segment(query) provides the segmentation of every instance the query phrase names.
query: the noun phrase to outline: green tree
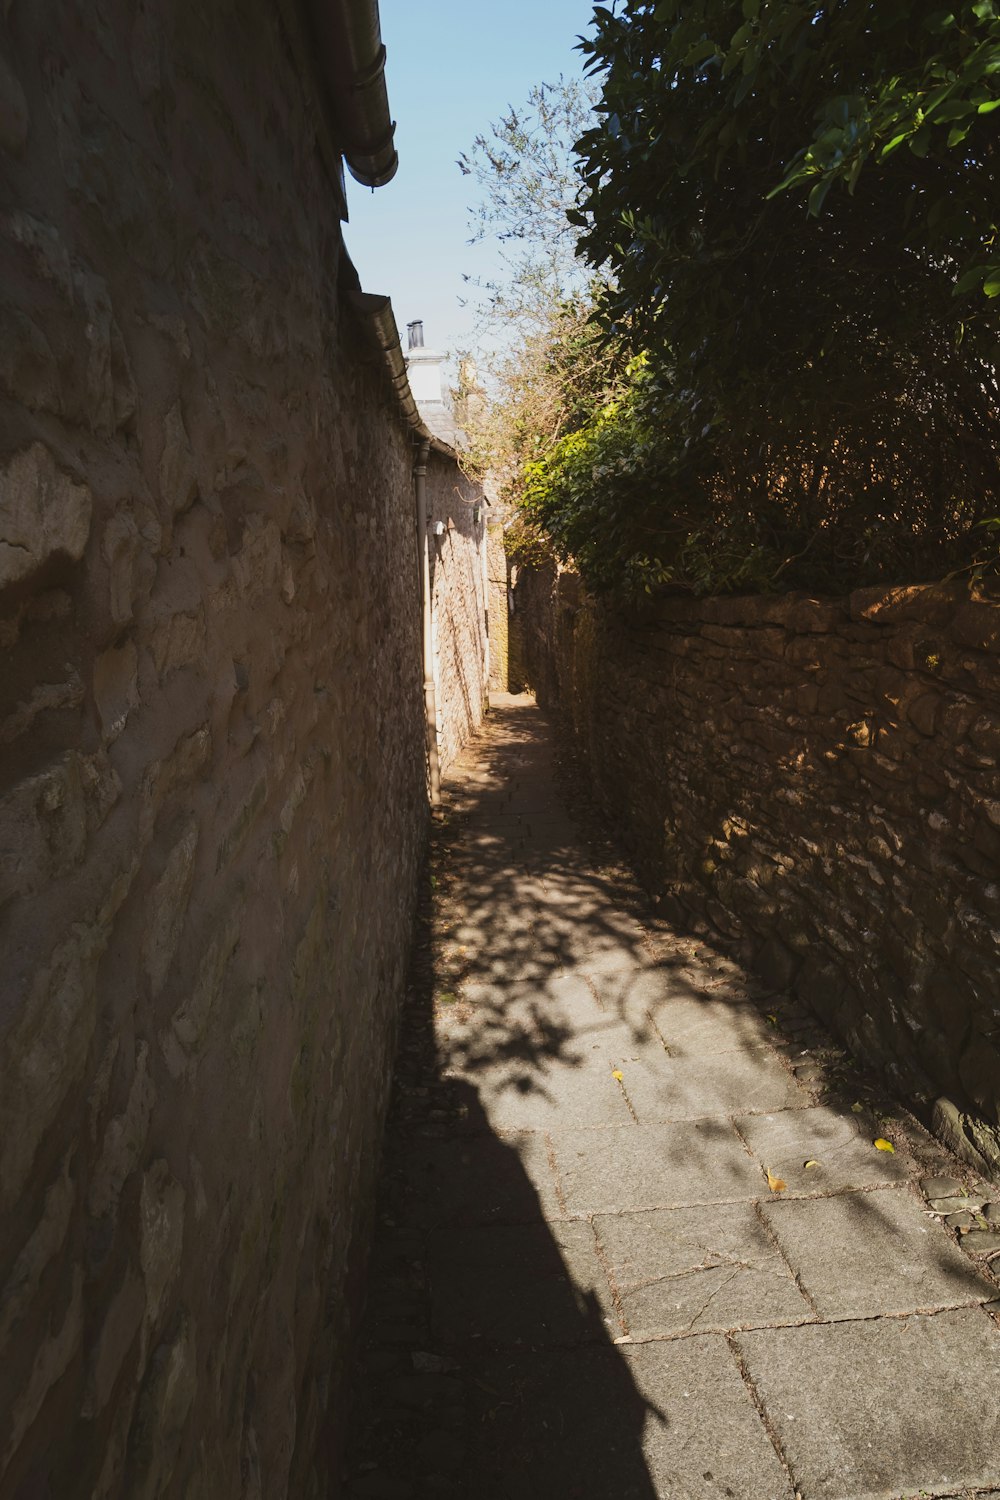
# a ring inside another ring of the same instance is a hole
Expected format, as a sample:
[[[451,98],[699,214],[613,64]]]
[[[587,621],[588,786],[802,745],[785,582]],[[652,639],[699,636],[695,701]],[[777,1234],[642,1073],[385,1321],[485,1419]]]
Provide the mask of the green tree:
[[[596,118],[579,142],[585,191],[571,213],[592,266],[611,270],[603,311],[608,326],[650,354],[665,413],[657,471],[677,479],[660,493],[661,515],[686,514],[697,491],[705,521],[744,531],[748,553],[761,546],[774,556],[775,587],[804,580],[837,588],[865,578],[926,576],[970,559],[983,536],[977,525],[996,508],[999,284],[995,276],[998,202],[996,86],[1000,63],[1000,29],[989,0],[945,11],[891,0],[835,0],[826,6],[791,0],[745,0],[738,12],[729,0],[622,0],[615,11],[597,7],[594,37],[582,44],[603,84]]]
[[[526,464],[538,461],[566,434],[586,423],[605,402],[625,363],[615,340],[602,339],[591,319],[594,306],[594,276],[577,254],[577,233],[567,216],[580,188],[572,145],[591,120],[595,91],[579,80],[560,78],[533,86],[523,107],[511,107],[459,157],[458,166],[479,194],[470,211],[472,243],[493,242],[499,250],[499,269],[492,280],[476,283],[481,332],[478,362],[484,366],[490,395],[487,403],[466,403],[466,425],[471,442],[468,462],[481,473],[489,471],[515,524],[510,540],[533,552],[545,543],[520,510]]]
[[[471,243],[493,243],[498,249],[499,266],[491,280],[469,280],[479,294],[478,311],[492,338],[500,342],[512,323],[515,336],[527,326],[547,322],[554,308],[585,290],[590,276],[576,249],[577,234],[568,217],[580,186],[573,156],[573,144],[590,123],[596,91],[581,80],[560,77],[556,82],[533,85],[523,106],[511,106],[457,158],[459,169],[478,193],[470,209]]]

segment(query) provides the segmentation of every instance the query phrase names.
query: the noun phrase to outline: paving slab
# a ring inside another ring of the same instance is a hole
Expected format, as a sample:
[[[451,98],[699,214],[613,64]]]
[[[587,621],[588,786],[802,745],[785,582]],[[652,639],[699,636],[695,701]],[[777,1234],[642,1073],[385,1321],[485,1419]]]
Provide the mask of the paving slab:
[[[630,976],[610,999],[612,1007],[636,1029],[654,1025],[672,1056],[700,1055],[769,1045],[775,1032],[765,1015],[751,1003],[748,990],[727,988],[714,992],[700,987],[697,975],[688,968],[657,967],[640,971]]]
[[[722,1052],[737,1051],[751,1052],[772,1046],[773,1030],[759,1010],[744,1000],[731,1003],[723,1000],[693,996],[680,996],[644,1008],[646,1016],[652,1021],[669,1054],[675,1058],[702,1057]]]
[[[671,1057],[654,1041],[640,1050],[633,1045],[621,1051],[613,1060],[613,1066],[622,1072],[624,1089],[641,1124],[688,1120],[706,1116],[738,1116],[774,1111],[805,1109],[811,1104],[811,1098],[774,1053],[762,1050],[717,1052],[707,1061],[700,1057]]]
[[[487,1131],[473,1136],[413,1143],[408,1154],[405,1205],[406,1221],[416,1226],[437,1227],[442,1225],[534,1222],[541,1218],[560,1217],[560,1209],[544,1135],[532,1132],[514,1132],[502,1135]]]
[[[450,1063],[449,1072],[475,1082],[483,1112],[491,1127],[497,1130],[544,1130],[554,1126],[571,1126],[634,1125],[634,1119],[600,1043],[573,1039],[553,1055],[517,1050],[513,1056],[482,1063],[478,1058]]]
[[[874,1147],[873,1139],[861,1133],[852,1117],[825,1105],[749,1117],[740,1121],[738,1129],[761,1166],[786,1183],[788,1195],[820,1193],[899,1182],[919,1176],[919,1169],[902,1149],[889,1154]]]
[[[734,1340],[804,1500],[885,1500],[886,1495],[959,1495],[963,1489],[995,1487],[1000,1481],[1000,1332],[982,1309],[968,1309],[925,1316],[815,1325],[734,1335]]]
[[[866,1317],[994,1300],[998,1288],[971,1263],[940,1224],[923,1213],[922,1201],[906,1186],[870,1192],[849,1192],[832,1197],[765,1202],[760,1210],[823,1318]]]
[[[726,1120],[711,1120],[616,1129],[583,1131],[554,1130],[550,1131],[559,1182],[567,1211],[573,1214],[611,1213],[653,1208],[718,1203],[753,1198],[760,1190],[760,1173]]]
[[[813,1317],[813,1309],[797,1287],[791,1271],[761,1223],[752,1204],[731,1204],[708,1208],[687,1208],[595,1217],[593,1223],[612,1280],[617,1291],[628,1331],[636,1340],[687,1333],[802,1321]]]
[[[454,1346],[471,1339],[482,1339],[495,1346],[567,1345],[607,1338],[610,1315],[607,1310],[606,1278],[598,1256],[594,1232],[586,1220],[561,1223],[469,1228],[439,1233],[429,1242],[428,1259],[436,1268],[432,1297],[432,1326],[436,1337]],[[614,1318],[613,1336],[620,1331]]]
[[[478,1500],[655,1500],[792,1500],[791,1487],[723,1338],[700,1335],[690,1339],[623,1349],[585,1349],[485,1364],[477,1397],[477,1450],[463,1493]]]
[[[577,974],[558,971],[543,978],[518,984],[465,983],[460,990],[459,1004],[438,1016],[438,1038],[449,1047],[461,1042],[481,1056],[489,1056],[490,1049],[503,1049],[508,1045],[507,1032],[516,1037],[533,1037],[543,1041],[550,1035],[568,1037],[575,1032],[602,1031],[621,1025],[617,1017],[609,1015],[595,998],[590,985]]]

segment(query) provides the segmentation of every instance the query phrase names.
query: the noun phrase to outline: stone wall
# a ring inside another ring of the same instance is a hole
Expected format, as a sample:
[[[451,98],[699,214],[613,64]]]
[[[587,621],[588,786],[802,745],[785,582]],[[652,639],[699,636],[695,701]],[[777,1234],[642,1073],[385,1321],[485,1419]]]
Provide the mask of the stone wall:
[[[327,1495],[343,1415],[344,1363],[364,1258],[372,1183],[426,818],[412,452],[377,353],[340,294],[354,279],[342,251],[335,187],[323,165],[309,89],[275,2],[14,1],[0,19],[0,844],[0,1493],[7,1497],[244,1499]]]
[[[432,449],[429,459],[426,485],[433,606],[433,629],[440,768],[445,773],[472,733],[480,726],[487,706],[486,527],[481,485],[465,477],[456,463]],[[442,522],[446,530],[438,537],[433,534],[434,522]]]
[[[505,548],[502,522],[498,519],[490,523],[487,544],[487,611],[489,638],[489,688],[501,692],[509,691],[509,633],[508,564]]]
[[[795,985],[863,1059],[880,1064],[897,1091],[937,1107],[937,1124],[1000,1165],[1000,883],[1000,607],[958,585],[860,592],[843,601],[795,597],[668,602],[628,620],[581,598],[577,579],[552,572],[521,575],[516,613],[529,677],[541,700],[558,706],[573,729],[601,796],[620,824],[646,882],[668,912],[686,922],[709,922],[777,986]]]

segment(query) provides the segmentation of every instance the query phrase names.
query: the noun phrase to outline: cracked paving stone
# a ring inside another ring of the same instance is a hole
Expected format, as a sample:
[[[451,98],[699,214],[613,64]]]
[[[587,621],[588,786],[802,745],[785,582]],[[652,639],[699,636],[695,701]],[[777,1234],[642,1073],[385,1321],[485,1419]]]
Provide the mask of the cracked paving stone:
[[[597,1255],[594,1234],[587,1222],[574,1222],[481,1227],[443,1233],[433,1238],[428,1251],[436,1272],[433,1294],[432,1323],[436,1338],[452,1345],[480,1337],[495,1346],[565,1344],[608,1338],[608,1328],[597,1296],[605,1288],[605,1278]]]
[[[810,1500],[884,1500],[885,1495],[947,1495],[1000,1483],[1000,1331],[979,1308],[922,1316],[817,1325],[733,1335],[800,1492]]]
[[[773,1053],[765,1052],[728,1052],[714,1055],[708,1067],[701,1058],[671,1058],[652,1047],[637,1055],[633,1049],[624,1049],[612,1062],[623,1073],[623,1085],[641,1124],[689,1120],[710,1116],[733,1116],[809,1107],[811,1096],[796,1083]]]
[[[683,1340],[612,1349],[590,1348],[485,1363],[476,1391],[478,1442],[465,1493],[479,1500],[693,1500],[790,1500],[793,1492],[723,1337],[701,1335]]]
[[[695,1331],[722,1331],[742,1326],[800,1321],[813,1317],[812,1308],[800,1292],[786,1264],[759,1221],[751,1204],[731,1204],[711,1209],[669,1209],[646,1213],[595,1217],[594,1226],[622,1304],[631,1337],[641,1339]]]
[[[727,1120],[705,1120],[673,1124],[590,1131],[551,1131],[558,1176],[567,1210],[571,1214],[611,1213],[631,1210],[718,1203],[756,1197],[760,1190],[760,1174]]]
[[[971,1264],[940,1225],[920,1212],[919,1200],[906,1187],[875,1192],[846,1193],[834,1197],[764,1202],[760,1209],[823,1318],[867,1317],[952,1306],[994,1298],[998,1289]]]
[[[763,1169],[767,1169],[786,1182],[788,1194],[811,1194],[897,1182],[912,1177],[917,1169],[902,1150],[891,1154],[877,1150],[870,1139],[860,1133],[852,1118],[833,1108],[820,1106],[740,1119],[739,1129]],[[816,1164],[806,1168],[807,1160]]]

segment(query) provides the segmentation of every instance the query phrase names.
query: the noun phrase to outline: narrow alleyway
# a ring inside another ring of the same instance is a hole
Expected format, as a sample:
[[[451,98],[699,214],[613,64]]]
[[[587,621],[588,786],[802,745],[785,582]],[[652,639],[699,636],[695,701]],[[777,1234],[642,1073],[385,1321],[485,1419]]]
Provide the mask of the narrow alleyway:
[[[763,992],[709,945],[651,920],[589,852],[569,812],[546,720],[528,697],[503,699],[453,775],[435,837],[432,880],[404,1024],[346,1486],[350,1500],[414,1500],[445,1495],[470,1500],[716,1500],[898,1500],[916,1495],[1000,1497],[1000,1294],[985,1257],[967,1254],[940,1216],[958,1207],[972,1225],[988,1193],[907,1115],[883,1101],[793,1001]]]

